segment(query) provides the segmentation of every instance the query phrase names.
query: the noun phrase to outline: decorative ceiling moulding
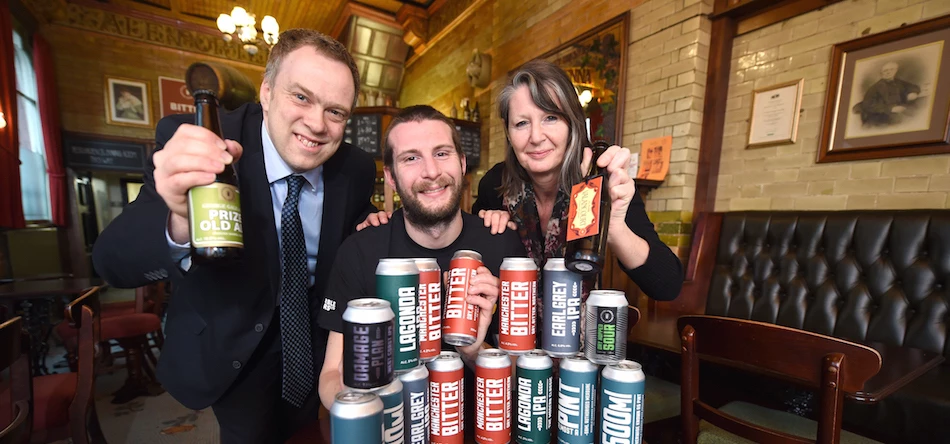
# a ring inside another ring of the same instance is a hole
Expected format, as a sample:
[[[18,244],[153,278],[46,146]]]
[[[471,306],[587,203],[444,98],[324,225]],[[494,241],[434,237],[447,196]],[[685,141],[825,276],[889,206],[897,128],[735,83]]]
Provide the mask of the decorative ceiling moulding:
[[[98,4],[94,7],[57,0],[39,0],[44,4],[41,10],[52,24],[66,26],[194,53],[261,66],[266,65],[267,51],[262,51],[252,57],[239,46],[224,42],[219,31],[211,28],[132,10],[124,10],[120,13],[109,9],[116,8],[107,4]]]
[[[455,17],[437,33],[433,35],[432,31],[435,27],[433,22],[440,16],[434,14],[432,10],[437,6],[441,6],[443,4],[437,1],[430,6],[430,18],[429,22],[430,28],[430,41],[420,49],[414,52],[405,65],[409,67],[435,45],[471,16],[471,15],[488,0],[460,0],[457,2],[446,2],[444,8],[439,9],[439,12],[446,12],[448,17],[452,15],[447,10],[451,7],[457,7],[462,4],[468,3],[467,7]]]
[[[401,24],[404,31],[403,40],[417,52],[422,50],[427,43],[428,39],[429,14],[426,9],[408,4],[404,4],[397,12],[396,17],[397,22]]]
[[[362,17],[396,29],[402,30],[402,25],[396,21],[394,16],[370,7],[351,1],[346,3],[331,31],[329,35],[338,40],[345,36],[341,35],[347,27],[354,16],[358,17]]]

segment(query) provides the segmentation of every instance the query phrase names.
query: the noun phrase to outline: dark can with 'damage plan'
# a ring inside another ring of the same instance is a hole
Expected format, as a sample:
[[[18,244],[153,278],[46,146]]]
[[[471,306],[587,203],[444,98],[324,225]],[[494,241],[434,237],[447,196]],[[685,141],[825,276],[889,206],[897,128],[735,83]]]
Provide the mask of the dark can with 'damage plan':
[[[343,362],[343,383],[349,388],[361,390],[371,390],[390,384],[394,378],[393,355],[394,316],[388,301],[374,298],[362,298],[350,301],[343,315],[343,335],[344,339]]]

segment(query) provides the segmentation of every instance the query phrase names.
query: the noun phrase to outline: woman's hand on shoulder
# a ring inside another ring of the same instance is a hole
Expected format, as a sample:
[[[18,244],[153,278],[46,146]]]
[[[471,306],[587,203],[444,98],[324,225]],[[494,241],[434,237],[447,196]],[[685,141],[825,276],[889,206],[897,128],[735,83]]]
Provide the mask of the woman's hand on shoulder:
[[[485,226],[491,228],[491,234],[500,234],[504,232],[506,228],[513,230],[517,230],[517,225],[512,221],[510,219],[510,215],[507,211],[501,210],[480,210],[477,215],[482,218]]]
[[[357,225],[356,230],[359,231],[370,226],[379,226],[388,223],[392,213],[384,211],[380,211],[376,213],[370,213],[364,221]]]

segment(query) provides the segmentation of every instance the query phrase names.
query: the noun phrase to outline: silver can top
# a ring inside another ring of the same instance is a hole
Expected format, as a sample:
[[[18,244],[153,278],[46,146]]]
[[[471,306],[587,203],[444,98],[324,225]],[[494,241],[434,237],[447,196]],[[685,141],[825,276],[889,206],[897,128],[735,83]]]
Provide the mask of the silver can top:
[[[414,260],[418,269],[420,272],[427,271],[440,271],[439,264],[435,258],[415,258]]]
[[[394,378],[391,383],[379,388],[373,390],[372,392],[377,394],[379,397],[384,397],[396,394],[402,394],[403,386],[401,382],[398,378]]]
[[[534,260],[526,257],[505,257],[500,267],[501,270],[530,271],[538,270],[538,268]]]
[[[384,407],[378,395],[368,392],[362,392],[350,390],[344,390],[336,395],[334,403],[331,407],[330,411],[332,416],[345,419],[353,419],[365,417],[381,413]]]
[[[602,376],[607,379],[620,382],[632,383],[644,381],[645,379],[645,375],[640,364],[634,361],[628,360],[623,360],[618,363],[608,365],[604,368]]]
[[[587,303],[587,307],[626,307],[628,303],[626,295],[623,291],[615,290],[592,290],[588,298]]]
[[[568,271],[565,265],[565,260],[562,258],[549,258],[544,265],[543,270],[548,271]]]
[[[442,351],[436,358],[426,364],[430,371],[439,372],[443,372],[461,370],[464,366],[460,356],[458,353],[449,351]]]
[[[379,298],[360,298],[349,301],[343,315],[343,320],[363,324],[384,322],[393,320],[394,316],[390,302]]]
[[[492,348],[490,349],[484,349],[479,352],[476,361],[476,366],[486,368],[501,368],[510,367],[511,361],[507,353],[498,349]]]
[[[384,258],[379,260],[376,270],[376,275],[405,275],[418,274],[419,270],[416,265],[415,260],[402,258]]]
[[[542,350],[536,349],[528,352],[518,357],[516,367],[531,370],[541,370],[552,369],[553,365],[552,359]]]
[[[583,373],[596,372],[598,371],[598,366],[586,359],[584,355],[580,353],[573,356],[561,359],[560,364],[560,369],[570,371]]]
[[[428,378],[429,373],[425,365],[418,365],[411,369],[407,370],[397,371],[396,373],[399,379],[406,382],[416,381],[426,379]]]
[[[482,256],[480,253],[473,250],[457,250],[453,255],[452,259],[463,258],[468,258],[477,260],[482,262]]]

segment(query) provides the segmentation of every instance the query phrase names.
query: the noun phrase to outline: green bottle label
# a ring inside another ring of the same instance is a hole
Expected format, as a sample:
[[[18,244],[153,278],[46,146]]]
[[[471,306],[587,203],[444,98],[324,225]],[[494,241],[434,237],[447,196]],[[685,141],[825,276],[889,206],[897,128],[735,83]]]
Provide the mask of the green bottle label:
[[[214,183],[206,186],[196,187],[189,190],[188,196],[191,225],[191,242],[194,248],[220,247],[243,247],[243,226],[239,192],[236,186],[222,183]]]

